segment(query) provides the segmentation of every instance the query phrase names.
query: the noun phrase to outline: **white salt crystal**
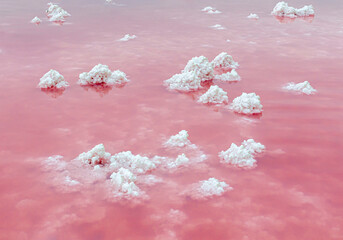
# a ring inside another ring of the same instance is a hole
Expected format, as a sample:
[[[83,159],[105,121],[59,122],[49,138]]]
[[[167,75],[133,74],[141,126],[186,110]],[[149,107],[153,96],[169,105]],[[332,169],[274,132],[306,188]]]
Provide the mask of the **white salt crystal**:
[[[115,190],[119,192],[119,194],[123,194],[131,196],[139,196],[140,192],[140,189],[136,186],[135,182],[136,180],[136,176],[129,170],[124,168],[120,168],[117,172],[113,172],[110,177],[113,184],[115,188]]]
[[[208,90],[208,91],[201,96],[200,97],[198,100],[198,102],[206,104],[209,103],[217,104],[228,103],[228,99],[227,92],[226,92],[221,88],[216,85],[212,85]]]
[[[111,154],[105,151],[105,148],[103,144],[99,144],[90,150],[91,151],[81,153],[78,157],[78,159],[87,164],[89,164],[93,166],[99,165],[103,165],[107,163],[111,156]]]
[[[214,24],[216,25],[210,26],[210,27],[216,30],[223,30],[226,28],[224,27],[223,26],[219,24]]]
[[[224,182],[221,182],[215,178],[209,178],[208,180],[200,181],[200,186],[198,189],[199,192],[202,197],[204,198],[216,196],[220,196],[221,195],[225,192],[232,189],[229,185]]]
[[[122,38],[117,41],[127,41],[137,38],[137,37],[138,36],[134,35],[127,34]]]
[[[49,19],[49,21],[56,22],[63,22],[65,21],[67,17],[71,16],[69,13],[62,8],[57,5],[58,4],[48,3],[48,7],[49,6],[46,12]]]
[[[304,93],[308,95],[315,93],[316,91],[310,84],[308,81],[304,81],[304,82],[296,84],[292,82],[291,83],[287,83],[289,84],[283,88],[290,91],[300,92],[298,93]]]
[[[168,168],[176,168],[178,167],[189,163],[189,159],[185,154],[181,154],[180,156],[179,154],[175,161],[170,162],[167,164]]]
[[[247,18],[252,19],[257,19],[255,20],[259,19],[259,16],[257,14],[249,13],[251,14],[247,16]]]
[[[207,58],[203,56],[198,56],[200,57],[194,57],[190,60],[188,62],[183,71],[184,72],[194,72],[199,79],[200,77],[201,81],[203,81],[212,80],[214,76],[213,73],[213,68],[211,64]]]
[[[243,167],[252,168],[256,162],[256,160],[254,159],[252,154],[243,146],[238,146],[235,144],[233,142],[228,150],[219,152],[219,156],[220,158],[222,163],[224,163],[239,167]]]
[[[261,103],[260,102],[260,97],[254,93],[242,93],[242,95],[234,99],[230,107],[234,111],[238,113],[247,114],[255,114],[260,113],[263,111],[263,107]]]
[[[226,82],[233,82],[240,81],[241,79],[241,78],[235,69],[232,69],[231,72],[229,72],[219,75],[215,75],[214,79],[217,80],[223,81]]]
[[[203,11],[207,13],[208,14],[217,14],[221,13],[221,12],[212,7],[209,6],[204,8],[200,11]]]
[[[152,170],[156,168],[156,164],[147,157],[139,155],[133,155],[130,150],[125,152],[121,152],[116,154],[112,156],[110,160],[111,162],[110,166],[115,169],[124,168],[128,169],[132,172],[136,174],[142,174]]]
[[[247,139],[242,142],[242,146],[246,149],[252,154],[261,153],[265,148],[265,146],[260,143],[255,142],[254,139]]]
[[[48,88],[61,88],[68,87],[69,85],[64,79],[64,78],[60,73],[55,70],[52,70],[52,69],[44,75],[40,80],[38,87],[45,89]]]
[[[293,7],[289,7],[287,3],[285,2],[281,2],[277,3],[273,10],[271,14],[275,16],[284,17],[294,18],[299,17],[303,17],[312,16],[315,14],[314,9],[312,5],[308,5],[301,8],[297,9]]]
[[[37,17],[34,17],[31,21],[31,23],[37,24],[37,25],[41,23],[43,21],[41,19],[36,16]]]
[[[238,63],[234,61],[232,56],[225,52],[222,52],[214,58],[215,59],[211,62],[214,69],[215,68],[220,68],[224,70],[234,69],[238,68],[239,64]]]
[[[169,139],[164,145],[168,147],[183,147],[191,145],[191,143],[188,139],[189,135],[187,131],[185,130],[181,130],[178,134],[171,136]]]

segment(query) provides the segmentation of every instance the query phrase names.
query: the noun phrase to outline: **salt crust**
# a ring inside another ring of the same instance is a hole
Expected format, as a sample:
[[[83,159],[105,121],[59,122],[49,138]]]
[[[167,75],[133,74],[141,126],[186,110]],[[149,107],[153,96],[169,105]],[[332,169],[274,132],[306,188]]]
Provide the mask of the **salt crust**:
[[[223,30],[226,28],[224,27],[223,26],[219,24],[217,24],[210,26],[210,27],[216,30]]]
[[[277,3],[273,10],[271,14],[275,16],[284,17],[294,18],[299,17],[305,17],[312,16],[315,14],[314,9],[312,5],[308,5],[298,9],[293,7],[289,7],[287,3],[282,1],[282,2]]]
[[[262,112],[263,111],[263,107],[261,103],[260,102],[260,97],[254,93],[247,93],[243,92],[241,96],[235,98],[232,103],[230,107],[232,110],[238,113],[247,114],[257,114]]]
[[[210,103],[215,104],[223,104],[228,103],[228,99],[227,92],[226,92],[221,88],[216,85],[212,85],[208,90],[208,91],[201,96],[200,97],[198,100],[198,102],[206,104]]]
[[[62,22],[66,21],[66,18],[72,15],[69,14],[69,13],[62,8],[57,5],[58,4],[48,3],[47,15],[49,19],[49,21],[56,22]]]
[[[89,164],[93,166],[100,165],[102,165],[107,164],[111,156],[111,154],[105,151],[105,148],[103,144],[99,144],[90,150],[90,151],[82,153],[78,156],[78,159],[87,164]]]
[[[229,164],[236,167],[245,168],[249,169],[250,168],[254,168],[256,165],[256,160],[254,159],[254,155],[258,153],[261,153],[265,148],[265,146],[259,143],[256,143],[253,139],[249,139],[247,140],[242,142],[241,146],[237,146],[236,144],[232,143],[230,147],[230,148],[225,151],[221,151],[218,155],[221,160],[220,160],[222,163]]]
[[[252,19],[259,19],[259,16],[257,14],[249,13],[251,14],[247,16],[247,18]]]
[[[235,69],[232,69],[231,72],[229,72],[219,75],[215,75],[214,79],[217,80],[223,81],[226,82],[233,82],[240,81],[241,79],[241,78]]]
[[[169,167],[167,168],[176,168],[189,163],[189,159],[184,153],[182,154],[177,156],[177,159],[176,157],[175,161],[168,162],[167,166]]]
[[[226,70],[235,69],[239,67],[239,64],[233,60],[232,56],[225,52],[222,52],[214,58],[214,59],[211,63],[213,68],[220,68],[224,70]]]
[[[140,189],[136,186],[135,182],[136,180],[136,176],[129,170],[124,168],[120,168],[117,172],[113,172],[110,177],[116,191],[115,194],[121,196],[119,195],[139,196],[140,194]]]
[[[31,21],[31,23],[38,24],[39,24],[43,21],[41,19],[36,16],[37,17],[34,17]]]
[[[89,73],[85,72],[80,74],[78,83],[81,85],[94,85],[98,84],[115,85],[125,84],[126,83],[130,81],[127,78],[125,73],[118,70],[112,72],[108,67],[107,65],[97,64]]]
[[[164,146],[169,147],[178,147],[180,148],[192,145],[190,141],[188,139],[189,135],[187,131],[185,130],[181,130],[178,134],[171,136],[164,144]]]
[[[56,89],[68,87],[69,85],[64,79],[64,78],[60,73],[55,70],[52,70],[52,69],[44,75],[40,80],[38,87],[45,89],[50,88],[58,88]]]
[[[212,7],[209,6],[204,8],[200,11],[206,12],[208,14],[217,14],[221,13],[221,12]]]
[[[223,182],[220,181],[215,178],[209,178],[208,180],[204,180],[199,182],[196,184],[192,185],[190,191],[184,192],[189,196],[194,199],[201,200],[209,198],[216,196],[220,196],[226,192],[227,191],[233,189],[227,183]]]
[[[138,36],[134,35],[127,34],[122,38],[117,41],[127,41],[137,38],[137,37]]]
[[[293,91],[306,94],[309,95],[313,94],[318,90],[316,90],[312,87],[308,81],[304,81],[304,82],[296,84],[292,82],[291,83],[287,83],[289,84],[283,88],[286,90]]]
[[[110,166],[112,168],[117,169],[121,167],[127,168],[128,169],[132,172],[136,174],[142,174],[152,170],[156,168],[156,166],[154,162],[153,162],[147,157],[139,155],[134,155],[129,151],[125,151],[127,152],[121,152],[114,155],[110,158],[111,163]]]

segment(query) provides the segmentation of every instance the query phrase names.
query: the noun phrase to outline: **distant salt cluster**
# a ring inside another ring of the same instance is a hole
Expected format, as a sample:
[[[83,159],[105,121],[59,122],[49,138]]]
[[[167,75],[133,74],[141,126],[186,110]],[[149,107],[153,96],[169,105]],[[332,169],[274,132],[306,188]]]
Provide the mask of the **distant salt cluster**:
[[[37,24],[37,25],[41,23],[43,21],[41,19],[36,16],[37,17],[34,17],[31,21],[31,23]]]
[[[225,164],[229,164],[233,166],[244,168],[254,168],[256,165],[256,160],[254,159],[254,155],[258,153],[261,153],[265,148],[265,146],[261,144],[256,142],[252,139],[248,139],[248,140],[242,142],[241,146],[237,146],[237,145],[233,143],[231,144],[230,148],[225,151],[221,151],[218,155],[221,160],[221,162]]]
[[[257,114],[262,112],[263,110],[263,106],[260,101],[260,97],[254,93],[247,93],[243,92],[241,96],[235,98],[232,103],[230,107],[233,111],[238,113],[245,114]]]
[[[127,41],[137,38],[137,37],[138,36],[134,35],[127,34],[122,38],[117,41]]]
[[[218,179],[212,177],[207,180],[204,180],[190,186],[190,189],[186,189],[188,190],[184,192],[192,198],[198,200],[206,199],[211,198],[215,196],[220,196],[224,194],[226,192],[233,189],[233,188],[223,181],[219,181]]]
[[[203,8],[202,11],[208,14],[217,14],[221,13],[221,12],[214,8],[210,6]]]
[[[217,24],[210,26],[210,27],[216,30],[222,30],[226,29],[226,28],[219,24]]]
[[[304,82],[296,84],[292,82],[290,83],[288,83],[288,85],[284,87],[285,90],[292,91],[300,93],[303,93],[309,95],[314,94],[316,91],[310,84],[308,81],[304,81]]]
[[[50,3],[48,3],[48,9],[46,10],[49,21],[56,22],[65,22],[67,17],[71,16],[69,13],[62,8],[56,4]]]
[[[251,14],[247,16],[247,18],[252,19],[257,19],[255,20],[259,19],[259,16],[257,14],[251,13],[249,13]]]
[[[280,2],[278,3],[277,3],[273,10],[271,14],[275,16],[282,17],[296,18],[297,17],[305,17],[312,16],[315,14],[314,9],[312,5],[308,5],[298,9],[293,7],[289,7],[287,3],[285,2]]]
[[[78,83],[81,85],[94,85],[98,84],[113,85],[120,85],[129,82],[127,78],[125,73],[118,70],[112,72],[108,67],[107,65],[97,64],[89,73],[85,72],[80,74]]]
[[[44,75],[40,80],[38,87],[43,89],[54,88],[59,89],[64,88],[69,86],[68,82],[65,81],[63,76],[58,72],[56,70],[52,70],[52,69]]]
[[[228,99],[227,92],[226,92],[221,88],[216,85],[212,85],[208,90],[207,92],[200,96],[200,97],[198,100],[198,102],[206,104],[224,104],[228,103]]]

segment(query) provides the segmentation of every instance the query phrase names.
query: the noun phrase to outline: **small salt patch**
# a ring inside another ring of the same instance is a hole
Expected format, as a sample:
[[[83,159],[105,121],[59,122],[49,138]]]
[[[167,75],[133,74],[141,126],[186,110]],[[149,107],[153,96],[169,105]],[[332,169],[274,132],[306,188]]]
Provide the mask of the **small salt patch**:
[[[189,163],[189,158],[184,154],[180,154],[182,155],[178,155],[176,159],[174,160],[176,161],[172,161],[167,164],[168,168],[176,168]]]
[[[124,168],[120,168],[117,172],[112,173],[110,177],[113,185],[115,189],[114,195],[120,195],[118,196],[124,195],[133,196],[135,197],[140,195],[140,189],[136,186],[135,182],[136,180],[136,176],[129,170]]]
[[[247,18],[252,19],[257,19],[255,20],[259,19],[259,16],[257,14],[249,13],[251,14],[247,16]]]
[[[232,103],[230,107],[234,112],[245,114],[257,114],[262,112],[263,111],[263,107],[260,101],[260,97],[254,93],[247,93],[243,92],[241,96],[235,98]]]
[[[109,160],[111,156],[111,154],[105,151],[105,148],[103,144],[99,144],[90,150],[91,151],[81,153],[78,157],[79,160],[87,164],[89,164],[93,166],[106,164]]]
[[[314,8],[312,5],[308,5],[298,9],[293,7],[289,7],[287,3],[282,1],[282,2],[277,3],[273,10],[271,14],[275,16],[282,17],[296,18],[297,17],[306,17],[315,15]]]
[[[64,78],[60,73],[55,70],[52,70],[52,69],[44,75],[40,80],[38,87],[43,89],[52,88],[58,88],[56,89],[68,87],[69,85],[64,79]]]
[[[199,103],[203,103],[206,104],[210,103],[215,104],[224,104],[228,103],[228,99],[227,92],[226,92],[221,88],[216,85],[212,85],[208,90],[208,91],[201,96],[200,97],[198,100]]]
[[[182,147],[180,148],[191,145],[191,143],[188,139],[189,135],[187,131],[185,130],[181,130],[178,134],[171,136],[168,141],[167,141],[163,144],[167,147]]]
[[[191,187],[185,194],[190,196],[192,198],[198,200],[202,200],[214,197],[215,196],[219,196],[223,195],[226,191],[232,190],[233,188],[223,181],[219,181],[218,179],[214,178],[209,178],[208,180],[204,180],[192,185]]]
[[[219,24],[216,24],[209,27],[212,28],[216,30],[223,30],[226,28],[224,27],[223,26]]]
[[[56,4],[50,3],[48,3],[48,9],[46,10],[49,21],[56,22],[62,22],[66,21],[66,18],[72,15],[69,14],[69,13],[62,8]]]
[[[37,17],[35,17],[31,20],[31,24],[32,23],[39,25],[42,21],[42,20],[36,16]]]
[[[206,12],[208,14],[217,14],[221,13],[221,12],[214,8],[210,6],[204,8],[200,11]]]
[[[110,167],[115,169],[124,168],[128,169],[132,172],[136,174],[142,174],[152,170],[156,168],[156,164],[147,157],[139,155],[134,155],[129,151],[125,151],[127,152],[121,152],[114,155],[110,158],[111,163]]]
[[[137,38],[137,37],[138,36],[134,35],[127,34],[122,38],[117,41],[127,41]]]
[[[214,58],[214,59],[211,63],[214,69],[215,68],[220,68],[225,70],[234,69],[238,68],[239,66],[240,65],[236,62],[234,60],[232,56],[225,52],[222,52]]]
[[[290,83],[288,83],[288,85],[284,87],[285,90],[292,91],[300,93],[303,93],[309,95],[313,94],[318,90],[316,90],[312,87],[308,81],[304,81],[304,82],[296,84],[292,82]]]
[[[241,80],[241,78],[235,69],[232,69],[231,72],[229,72],[219,75],[215,75],[214,79],[217,80],[218,80],[226,82],[236,82]]]

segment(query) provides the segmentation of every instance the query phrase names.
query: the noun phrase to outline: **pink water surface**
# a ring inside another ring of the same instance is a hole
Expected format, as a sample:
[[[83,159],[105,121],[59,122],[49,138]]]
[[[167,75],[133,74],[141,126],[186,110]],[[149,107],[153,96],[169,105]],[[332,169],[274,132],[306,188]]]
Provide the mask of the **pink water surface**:
[[[315,6],[316,15],[312,22],[304,19],[281,23],[269,14],[277,1],[271,0],[162,0],[117,0],[125,6],[106,4],[105,0],[89,0],[57,1],[72,15],[63,26],[48,22],[44,15],[47,1],[1,0],[0,5],[0,183],[0,240],[136,240],[140,239],[255,240],[318,240],[343,239],[342,149],[343,117],[343,2],[339,0],[290,0],[289,5],[299,7],[310,3]],[[81,191],[71,192],[57,184],[52,176],[43,171],[42,163],[47,157],[59,154],[68,162],[101,142],[109,153],[131,150],[135,154],[149,155],[164,155],[163,140],[183,129],[189,131],[191,141],[202,149],[209,157],[204,163],[173,173],[153,172],[164,181],[150,187],[142,187],[151,198],[138,203],[108,201],[99,183]],[[240,65],[238,72],[242,78],[241,82],[231,84],[214,82],[228,92],[230,101],[244,92],[256,92],[261,98],[265,110],[260,117],[251,117],[235,114],[225,109],[205,106],[195,102],[199,93],[185,94],[167,91],[163,84],[164,80],[179,72],[192,57],[203,55],[211,60],[222,51],[229,52]],[[266,152],[258,158],[258,166],[250,171],[226,167],[220,163],[217,154],[234,143],[238,144],[249,137],[266,145]],[[104,89],[84,88],[76,84],[79,73],[89,70],[98,63],[107,64],[112,70],[119,69],[127,74],[131,82],[121,88]],[[189,184],[214,177],[229,183],[233,189],[222,196],[203,201],[193,200],[181,193]],[[52,68],[58,70],[71,85],[63,92],[44,92],[36,87],[41,76]],[[316,95],[297,95],[282,91],[282,86],[288,82],[302,82],[306,80],[318,91]],[[209,15],[199,11],[206,6],[216,7],[223,14]],[[116,41],[128,33],[137,35],[137,39],[126,42]],[[28,22],[37,14],[44,22],[38,26]],[[245,18],[252,12],[261,16],[258,21]],[[226,30],[214,30],[209,27],[220,23]],[[180,214],[168,215],[170,209],[180,210]]]

